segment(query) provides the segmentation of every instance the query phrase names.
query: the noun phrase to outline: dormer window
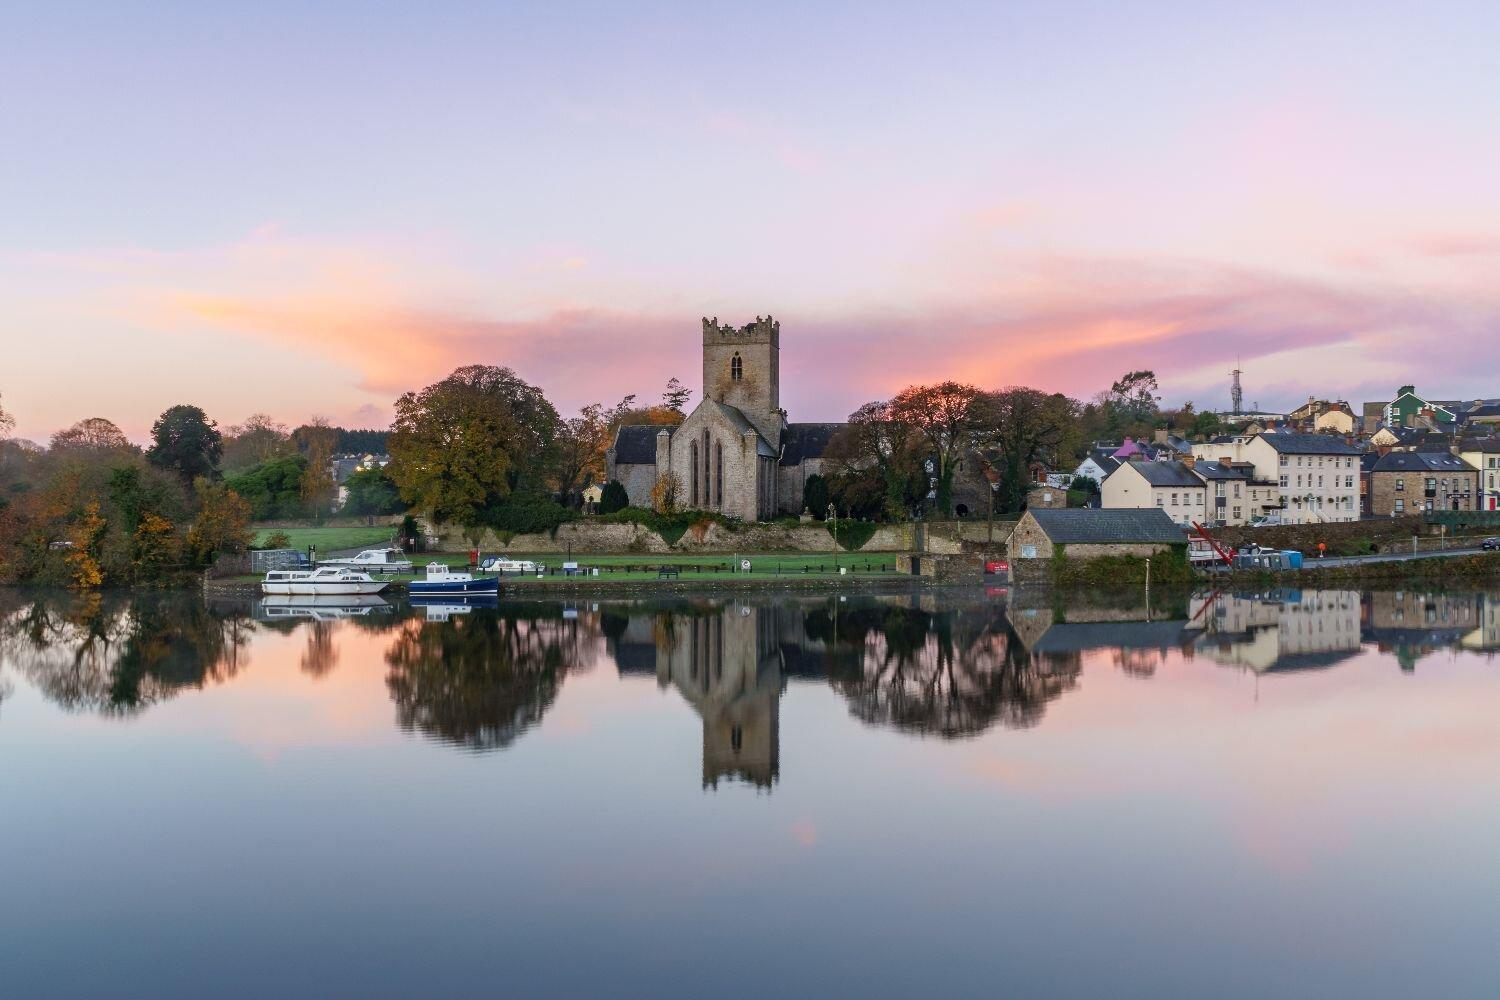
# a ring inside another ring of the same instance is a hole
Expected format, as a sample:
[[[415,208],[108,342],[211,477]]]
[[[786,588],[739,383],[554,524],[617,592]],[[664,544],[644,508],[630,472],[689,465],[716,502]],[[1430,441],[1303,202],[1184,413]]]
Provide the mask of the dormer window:
[[[733,356],[731,362],[731,378],[734,380],[741,380],[743,376],[743,363],[741,357],[737,351]]]

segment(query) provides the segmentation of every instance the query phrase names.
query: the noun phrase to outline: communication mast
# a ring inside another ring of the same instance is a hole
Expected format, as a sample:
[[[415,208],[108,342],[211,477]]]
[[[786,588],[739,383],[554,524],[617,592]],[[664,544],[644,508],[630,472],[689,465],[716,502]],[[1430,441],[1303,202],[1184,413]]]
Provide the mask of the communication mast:
[[[1232,411],[1235,416],[1241,415],[1243,411],[1242,402],[1241,370],[1238,367],[1231,372],[1232,377],[1231,388]]]

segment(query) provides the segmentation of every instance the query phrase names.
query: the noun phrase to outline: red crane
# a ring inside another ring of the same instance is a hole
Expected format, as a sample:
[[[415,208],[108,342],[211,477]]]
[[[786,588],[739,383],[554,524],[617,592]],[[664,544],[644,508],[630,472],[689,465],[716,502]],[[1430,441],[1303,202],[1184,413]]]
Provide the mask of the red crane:
[[[1217,541],[1208,531],[1194,520],[1192,527],[1202,539],[1206,541],[1226,566],[1233,566],[1234,549],[1227,549],[1221,545]]]

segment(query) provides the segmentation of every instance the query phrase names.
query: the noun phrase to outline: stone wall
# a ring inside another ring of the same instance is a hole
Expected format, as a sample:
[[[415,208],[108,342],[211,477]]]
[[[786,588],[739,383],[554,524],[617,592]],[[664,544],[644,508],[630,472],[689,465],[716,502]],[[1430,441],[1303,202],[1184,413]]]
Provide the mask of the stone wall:
[[[692,527],[671,547],[654,530],[635,524],[602,523],[586,520],[561,525],[554,536],[546,533],[515,535],[506,543],[489,531],[480,540],[478,548],[485,553],[558,553],[587,554],[644,553],[835,552],[834,540],[823,523],[789,526],[766,523],[746,524],[734,531],[710,522],[702,532]],[[911,528],[907,525],[882,525],[858,552],[899,552],[911,549]],[[441,533],[438,551],[466,551],[472,546],[455,528]]]
[[[616,464],[611,475],[624,486],[631,506],[647,508],[651,507],[651,493],[657,479],[657,468],[655,464]]]

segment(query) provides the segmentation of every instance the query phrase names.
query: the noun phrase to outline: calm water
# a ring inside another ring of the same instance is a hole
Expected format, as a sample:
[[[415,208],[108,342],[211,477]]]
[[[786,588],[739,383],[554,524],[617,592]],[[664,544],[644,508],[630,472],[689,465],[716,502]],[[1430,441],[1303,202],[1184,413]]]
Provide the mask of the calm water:
[[[1205,596],[1155,607],[1054,605],[1019,594],[504,604],[495,610],[267,607],[164,594],[84,600],[0,592],[0,988],[6,997],[811,996],[1496,996],[1500,967],[1492,937],[1500,917],[1500,595],[1293,591]]]

